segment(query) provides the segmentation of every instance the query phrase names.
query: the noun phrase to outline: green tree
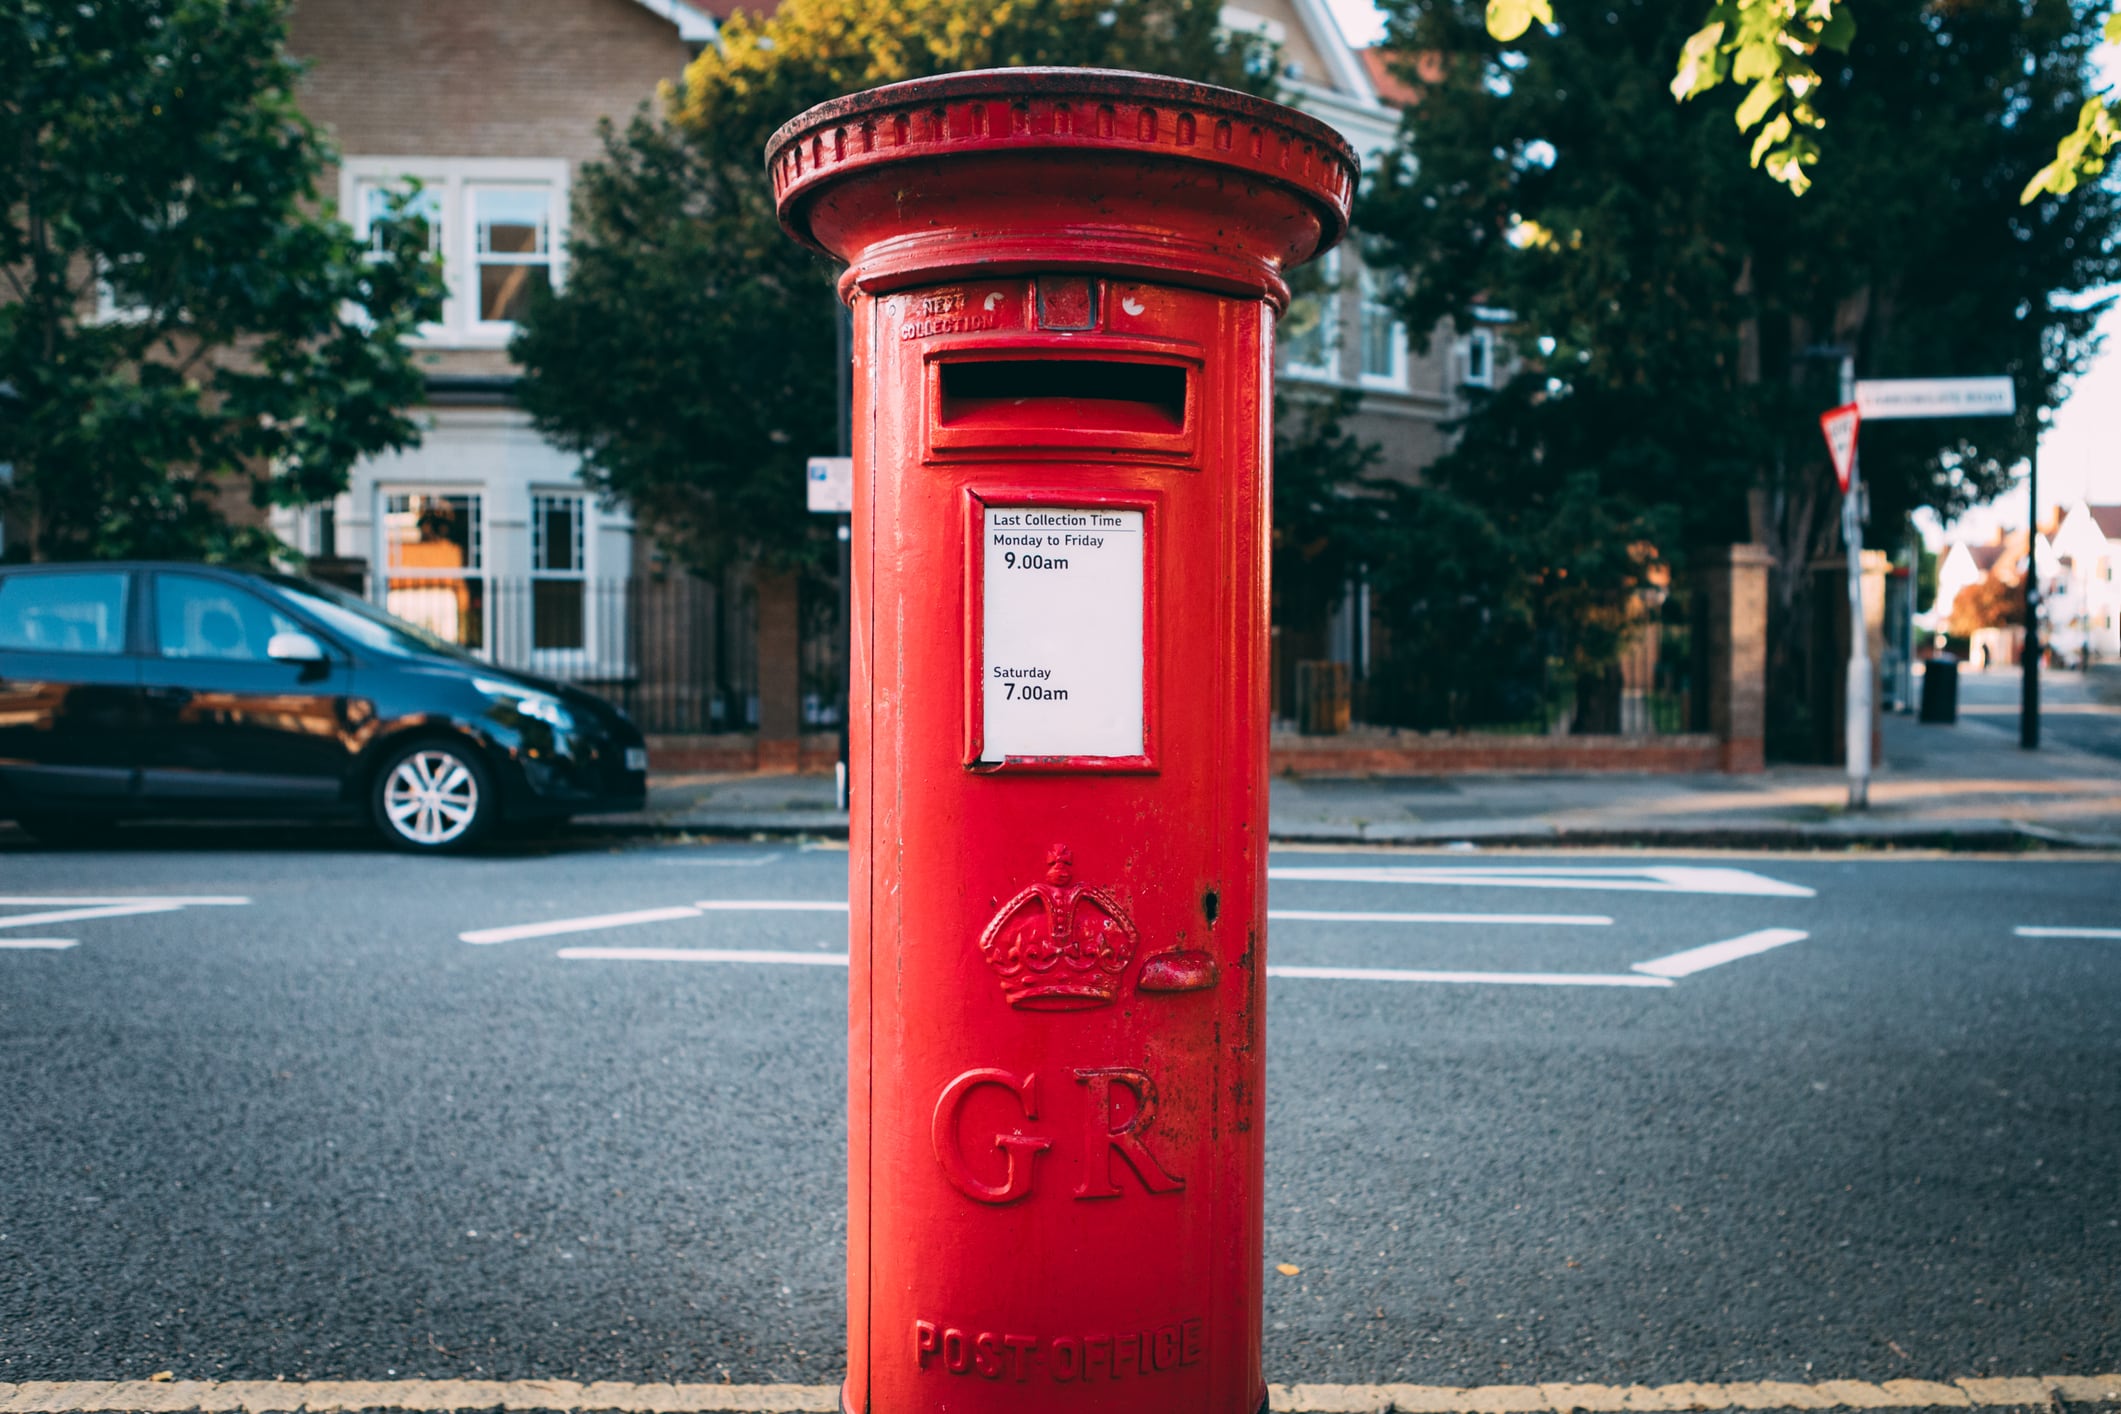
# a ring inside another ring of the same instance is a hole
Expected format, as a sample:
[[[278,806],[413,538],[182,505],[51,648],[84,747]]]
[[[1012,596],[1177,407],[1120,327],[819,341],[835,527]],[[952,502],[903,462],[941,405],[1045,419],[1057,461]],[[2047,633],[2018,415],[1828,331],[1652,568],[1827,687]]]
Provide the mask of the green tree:
[[[0,11],[0,461],[14,467],[4,506],[32,559],[135,555],[262,559],[274,546],[267,533],[229,524],[225,491],[246,484],[255,506],[307,504],[337,494],[358,457],[418,440],[403,409],[421,396],[421,377],[402,339],[440,311],[441,283],[418,222],[386,222],[373,249],[317,210],[316,182],[332,153],[294,105],[296,66],[285,53],[283,0],[137,0],[91,5],[15,0]]]
[[[1468,416],[1460,446],[1433,470],[1433,480],[1485,509],[1509,508],[1518,519],[1569,519],[1564,489],[1588,474],[1622,518],[1664,523],[1663,548],[1761,536],[1777,557],[1773,665],[1781,685],[1801,669],[1809,559],[1835,550],[1835,488],[1814,419],[1837,398],[1838,352],[1850,351],[1862,376],[2012,373],[2025,411],[2018,420],[1879,424],[1864,430],[1863,463],[1875,527],[1897,526],[1918,505],[1946,515],[1995,496],[2030,447],[2034,416],[2057,404],[2093,349],[2098,305],[2054,297],[2095,288],[2119,275],[2115,192],[2094,185],[2069,202],[2020,207],[2021,174],[2041,159],[2044,120],[2073,112],[2087,95],[2091,13],[2073,0],[1881,0],[1808,98],[1837,137],[1837,178],[1794,203],[1729,160],[1724,133],[1670,103],[1665,74],[1686,22],[1652,0],[1560,0],[1556,24],[1505,46],[1491,37],[1478,6],[1453,0],[1387,0],[1394,48],[1431,55],[1400,153],[1375,180],[1357,222],[1379,239],[1375,258],[1395,268],[1411,329],[1469,319],[1476,304],[1511,312],[1520,370],[1507,388]],[[1728,89],[1696,104],[1735,109],[1740,97]]]
[[[524,403],[547,436],[584,456],[586,476],[605,491],[626,498],[680,556],[703,568],[750,555],[782,567],[812,563],[825,549],[800,501],[803,459],[832,449],[835,433],[834,272],[779,231],[762,165],[765,141],[778,126],[818,102],[872,85],[963,69],[1045,63],[1138,68],[1255,89],[1267,67],[1254,47],[1218,32],[1218,7],[1207,0],[905,0],[882,6],[858,0],[788,0],[764,21],[739,12],[659,106],[606,133],[604,160],[585,168],[574,199],[568,289],[534,304],[511,349],[526,371]]]
[[[1383,508],[1370,472],[1382,453],[1349,432],[1344,423],[1359,408],[1360,396],[1348,389],[1333,396],[1297,399],[1277,394],[1272,494],[1272,580],[1277,620],[1309,624],[1323,619],[1377,553],[1376,526]]]
[[[1980,629],[2022,626],[2024,622],[2025,590],[2021,584],[1992,573],[1960,590],[1953,600],[1947,627],[1948,635],[1959,638],[1969,638]]]
[[[1740,133],[1751,133],[1751,163],[1800,196],[1811,186],[1810,165],[1820,160],[1824,115],[1813,99],[1823,80],[1815,61],[1823,51],[1847,54],[1857,28],[1850,0],[1713,0],[1703,22],[1678,49],[1677,71],[1669,89],[1681,103],[1730,81],[1750,86],[1733,116]],[[2055,142],[2055,156],[2026,182],[2018,200],[2028,205],[2044,192],[2065,197],[2084,180],[2100,175],[2121,139],[2121,97],[2102,92],[2086,98],[2074,112],[2074,126]],[[1514,42],[1536,23],[1556,29],[1553,0],[1485,0],[1486,30],[1500,43]],[[2112,5],[2099,24],[2107,42],[2121,45],[2121,5]]]

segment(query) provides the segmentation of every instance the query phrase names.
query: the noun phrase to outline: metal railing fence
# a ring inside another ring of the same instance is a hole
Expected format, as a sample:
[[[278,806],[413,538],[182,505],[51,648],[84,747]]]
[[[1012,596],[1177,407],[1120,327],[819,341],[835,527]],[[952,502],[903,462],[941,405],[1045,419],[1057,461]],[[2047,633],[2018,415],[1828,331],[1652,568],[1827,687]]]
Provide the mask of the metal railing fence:
[[[651,734],[747,731],[757,723],[755,620],[748,585],[676,573],[623,577],[389,576],[380,599],[386,609],[502,666],[570,683],[611,700]]]

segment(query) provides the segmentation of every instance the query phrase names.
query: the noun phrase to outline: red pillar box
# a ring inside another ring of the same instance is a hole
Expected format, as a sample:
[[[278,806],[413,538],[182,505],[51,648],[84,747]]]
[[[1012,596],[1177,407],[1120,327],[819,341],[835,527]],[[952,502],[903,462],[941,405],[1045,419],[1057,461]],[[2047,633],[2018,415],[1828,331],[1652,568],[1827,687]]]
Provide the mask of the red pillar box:
[[[817,107],[775,134],[767,154],[782,221],[794,236],[844,261],[856,336],[852,791],[848,1410],[1255,1414],[1266,1399],[1260,1359],[1271,329],[1288,293],[1281,274],[1343,236],[1358,164],[1333,130],[1293,110],[1227,90],[1129,73],[1026,69],[953,75],[880,88]]]

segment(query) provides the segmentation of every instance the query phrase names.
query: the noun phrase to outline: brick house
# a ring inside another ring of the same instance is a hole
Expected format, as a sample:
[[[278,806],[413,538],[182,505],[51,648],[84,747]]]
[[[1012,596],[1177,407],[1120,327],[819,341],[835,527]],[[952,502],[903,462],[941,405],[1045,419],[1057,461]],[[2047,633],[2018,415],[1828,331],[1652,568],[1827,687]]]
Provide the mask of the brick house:
[[[1325,290],[1296,298],[1278,327],[1276,357],[1281,390],[1294,400],[1352,390],[1361,398],[1347,429],[1380,451],[1375,473],[1412,483],[1449,445],[1443,425],[1464,411],[1465,388],[1494,386],[1500,354],[1495,328],[1479,326],[1463,337],[1446,325],[1434,330],[1425,352],[1415,352],[1405,327],[1385,301],[1384,282],[1365,266],[1359,233],[1320,262]],[[1351,143],[1369,170],[1397,141],[1402,115],[1414,95],[1380,50],[1352,48],[1322,0],[1245,0],[1220,12],[1227,28],[1262,34],[1281,47],[1281,98],[1332,125]],[[1357,580],[1320,622],[1302,622],[1277,609],[1274,657],[1275,716],[1284,720],[1313,719],[1306,683],[1328,681],[1350,686],[1357,700],[1372,664],[1373,638],[1368,590]],[[1298,670],[1303,663],[1335,665],[1334,675],[1307,675]]]
[[[570,185],[580,162],[598,156],[598,120],[625,118],[712,39],[730,0],[517,0],[501,7],[460,0],[295,0],[290,48],[310,65],[301,94],[305,110],[331,133],[345,159],[335,176],[339,209],[359,231],[380,213],[387,195],[417,178],[450,288],[443,319],[421,338],[430,371],[421,447],[364,461],[334,504],[278,517],[274,527],[320,566],[398,613],[471,648],[537,670],[592,682],[639,678],[626,643],[641,609],[626,581],[643,556],[628,512],[585,493],[574,460],[539,437],[510,396],[517,371],[506,353],[514,312],[537,285],[564,286]],[[1353,431],[1382,448],[1384,471],[1411,479],[1438,453],[1460,382],[1485,378],[1493,354],[1446,338],[1417,358],[1351,242],[1325,268],[1333,288],[1298,302],[1285,323],[1280,355],[1285,383],[1299,393],[1347,387],[1363,395]],[[1349,47],[1322,0],[1250,0],[1221,12],[1226,27],[1264,34],[1280,47],[1284,97],[1336,126],[1367,158],[1394,142],[1400,111],[1379,96],[1394,83],[1375,56]],[[804,665],[819,649],[785,642],[802,622],[784,586],[735,586],[716,609],[717,677],[745,680],[733,698],[726,680],[706,688],[716,710],[690,715],[695,728],[760,729],[779,738],[825,724],[801,709]],[[1363,672],[1369,644],[1363,590],[1356,584],[1329,623],[1292,626],[1293,658],[1329,658]],[[792,761],[792,741],[763,754]]]
[[[570,194],[581,163],[600,157],[599,121],[626,119],[713,39],[733,0],[361,0],[294,0],[289,47],[308,64],[300,101],[335,140],[344,159],[331,179],[340,213],[361,232],[414,180],[449,283],[444,317],[419,337],[428,373],[422,446],[362,462],[333,504],[276,515],[273,528],[330,574],[397,613],[484,655],[607,691],[656,731],[691,733],[688,751],[661,750],[665,761],[734,766],[819,764],[831,729],[837,654],[799,604],[796,582],[730,576],[712,586],[660,570],[625,506],[601,503],[583,484],[577,459],[541,438],[512,395],[519,372],[506,352],[516,315],[534,289],[565,287]],[[1350,430],[1381,450],[1381,473],[1413,482],[1448,445],[1444,425],[1463,412],[1466,387],[1493,383],[1502,357],[1492,329],[1443,330],[1417,355],[1356,239],[1323,261],[1324,288],[1294,301],[1277,334],[1281,384],[1296,400],[1350,389],[1360,397]],[[1220,11],[1227,29],[1265,35],[1279,48],[1281,97],[1337,128],[1368,162],[1395,143],[1408,93],[1377,52],[1350,47],[1322,0],[1243,0]],[[1366,587],[1356,581],[1318,621],[1276,623],[1277,715],[1299,715],[1298,664],[1313,664],[1309,680],[1361,685],[1372,667],[1371,613]]]
[[[421,446],[359,463],[347,491],[330,504],[276,517],[274,528],[327,574],[350,583],[395,612],[468,647],[561,676],[592,679],[624,672],[626,614],[593,611],[591,590],[632,572],[637,547],[630,515],[585,491],[577,460],[540,438],[511,397],[517,371],[505,348],[532,289],[565,285],[571,185],[581,163],[599,156],[598,121],[627,119],[716,35],[714,14],[683,0],[514,0],[500,5],[458,0],[295,0],[289,49],[309,66],[299,94],[305,112],[331,134],[344,158],[335,175],[338,211],[360,233],[383,211],[386,197],[416,179],[449,287],[443,318],[418,339],[428,374]]]

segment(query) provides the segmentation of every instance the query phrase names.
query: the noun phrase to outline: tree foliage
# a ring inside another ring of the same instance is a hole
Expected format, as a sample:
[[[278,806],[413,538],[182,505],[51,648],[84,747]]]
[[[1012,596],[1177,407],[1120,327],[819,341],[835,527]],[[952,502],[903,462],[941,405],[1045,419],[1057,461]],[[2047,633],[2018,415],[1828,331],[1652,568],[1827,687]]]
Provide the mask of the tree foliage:
[[[1952,601],[1947,630],[1952,637],[1969,638],[1980,629],[2021,627],[2025,621],[2025,592],[2022,584],[1993,573],[1961,588]]]
[[[1369,586],[1374,617],[1386,636],[1368,709],[1372,721],[1434,729],[1520,721],[1542,714],[1545,685],[1582,686],[1586,697],[1605,684],[1630,632],[1639,627],[1649,592],[1668,577],[1663,546],[1674,538],[1668,509],[1641,509],[1604,493],[1596,473],[1553,463],[1553,475],[1527,485],[1507,449],[1469,439],[1443,470],[1418,485],[1372,474],[1379,455],[1344,428],[1360,399],[1348,391],[1336,397],[1296,403],[1279,413],[1274,486],[1274,577],[1277,618],[1297,623],[1321,620],[1358,577]],[[1506,433],[1513,420],[1498,417],[1469,424],[1475,440]],[[1588,726],[1597,714],[1578,712]]]
[[[2056,157],[2030,180],[2020,196],[2021,203],[2029,204],[2044,192],[2064,197],[2074,191],[2081,181],[2102,174],[2113,151],[2121,145],[2121,99],[2107,93],[2087,98],[2078,108],[2075,127],[2057,142]],[[2103,38],[2107,44],[2121,46],[2121,5],[2103,22]]]
[[[808,563],[822,551],[801,499],[803,459],[834,450],[834,272],[779,231],[762,165],[764,142],[777,127],[816,103],[869,86],[962,69],[1053,63],[1141,69],[1256,89],[1259,55],[1218,30],[1219,7],[1204,0],[908,0],[787,0],[766,20],[739,11],[660,106],[606,132],[604,160],[585,169],[577,188],[567,290],[534,305],[512,349],[527,371],[524,402],[545,434],[584,456],[586,475],[607,492],[628,498],[670,548],[700,567],[754,554],[781,565]]]
[[[1715,0],[1704,21],[1681,45],[1671,91],[1682,102],[1730,80],[1752,85],[1733,117],[1741,133],[1760,127],[1751,149],[1751,162],[1799,196],[1809,189],[1812,180],[1807,168],[1822,156],[1817,135],[1825,121],[1809,99],[1822,80],[1811,60],[1823,49],[1846,54],[1857,25],[1850,0]],[[2026,183],[2018,199],[2028,205],[2044,192],[2067,196],[2083,179],[2099,175],[2121,138],[2121,99],[2104,94],[2085,99],[2075,115],[2075,127],[2056,143],[2055,157]],[[1497,42],[1513,43],[1536,22],[1552,27],[1555,20],[1551,0],[1486,0],[1486,28]],[[2103,18],[2106,42],[2121,45],[2121,4]]]
[[[18,0],[0,10],[0,460],[14,466],[6,507],[33,558],[134,555],[261,558],[273,545],[266,533],[229,524],[225,490],[246,483],[256,506],[305,504],[337,494],[358,457],[418,440],[403,410],[421,397],[421,376],[402,339],[440,311],[441,284],[418,223],[387,223],[377,252],[360,246],[347,226],[316,213],[316,181],[333,155],[294,105],[295,64],[285,55],[282,0],[135,0],[89,6]]]
[[[2021,208],[2018,187],[2043,146],[2042,122],[2083,102],[2093,30],[2084,7],[2069,0],[1880,0],[1808,98],[1840,142],[1836,179],[1794,204],[1729,160],[1722,136],[1668,101],[1666,56],[1686,39],[1684,21],[1654,0],[1558,0],[1555,25],[1503,46],[1467,0],[1388,0],[1393,47],[1434,57],[1404,74],[1419,94],[1400,153],[1376,178],[1357,219],[1377,240],[1372,259],[1393,269],[1410,329],[1469,323],[1476,305],[1509,313],[1519,364],[1510,385],[1467,417],[1461,441],[1429,474],[1482,509],[1531,519],[1573,519],[1566,491],[1588,475],[1617,514],[1662,524],[1661,548],[1762,537],[1775,554],[1778,623],[1795,624],[1811,557],[1833,551],[1836,492],[1815,415],[1840,399],[1836,380],[1843,351],[1862,377],[2010,373],[2019,385],[2020,418],[1868,425],[1862,452],[1875,538],[1924,505],[1947,517],[1997,494],[2031,446],[2035,417],[2056,405],[2093,350],[2098,301],[2066,299],[2121,275],[2115,193],[2095,186],[2070,203]],[[1778,672],[1803,651],[1794,633],[1777,630]],[[1727,89],[1696,101],[1735,110],[1740,100]]]

